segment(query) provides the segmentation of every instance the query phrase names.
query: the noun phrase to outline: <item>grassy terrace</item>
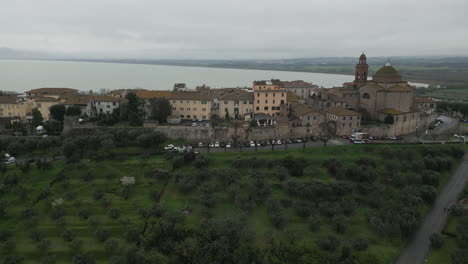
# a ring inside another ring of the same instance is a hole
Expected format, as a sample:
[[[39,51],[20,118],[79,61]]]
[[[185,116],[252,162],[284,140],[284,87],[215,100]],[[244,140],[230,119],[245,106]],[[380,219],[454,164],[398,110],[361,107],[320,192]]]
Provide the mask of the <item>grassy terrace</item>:
[[[184,263],[181,252],[198,252],[207,250],[192,246],[184,251],[188,239],[194,239],[196,245],[211,245],[212,259],[199,258],[201,263],[218,260],[221,253],[213,248],[222,235],[206,240],[206,223],[215,223],[223,219],[238,220],[242,227],[236,233],[242,234],[235,248],[229,251],[233,256],[222,256],[234,263],[248,263],[239,261],[239,248],[253,248],[257,252],[274,252],[274,241],[284,243],[282,257],[276,256],[276,263],[332,263],[342,258],[349,258],[360,263],[392,263],[421,218],[428,209],[437,190],[441,188],[457,164],[454,146],[353,146],[280,150],[272,152],[209,153],[203,158],[197,157],[194,161],[177,155],[143,155],[136,157],[121,157],[66,163],[60,160],[40,169],[33,165],[27,170],[11,166],[0,175],[0,197],[4,214],[0,214],[0,263],[9,256],[21,256],[24,263],[36,263],[48,257],[56,259],[56,263],[76,263],[76,257],[88,254],[99,263],[132,263],[128,256],[131,248],[137,247],[145,252],[148,263]],[[174,212],[181,214],[181,226],[185,239],[177,240],[168,233],[157,235],[161,223]],[[393,217],[401,213],[402,217],[415,220],[402,231],[389,223],[400,220]],[[146,216],[141,209],[156,207],[169,213]],[[137,183],[126,189],[119,180],[125,176],[135,177]],[[424,162],[424,156],[444,161],[449,165],[440,167]],[[54,207],[51,203],[63,198],[63,204]],[[298,252],[305,254],[299,262]],[[305,252],[312,252],[314,256],[307,256]],[[250,252],[250,259],[258,256]],[[150,242],[156,237],[159,242]],[[272,257],[264,263],[271,263]]]

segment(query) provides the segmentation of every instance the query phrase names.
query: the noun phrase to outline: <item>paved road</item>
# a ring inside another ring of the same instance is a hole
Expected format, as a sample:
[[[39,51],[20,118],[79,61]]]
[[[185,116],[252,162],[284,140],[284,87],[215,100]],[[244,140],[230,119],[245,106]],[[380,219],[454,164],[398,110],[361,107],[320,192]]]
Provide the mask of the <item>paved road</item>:
[[[209,148],[209,152],[226,152],[255,151],[255,147],[243,147],[242,150],[239,148],[228,148],[226,149],[222,147],[220,148]],[[303,143],[293,143],[289,144],[275,145],[273,150],[282,150],[296,148],[303,148]],[[327,142],[327,146],[336,145],[344,145],[353,144],[349,140],[345,140],[341,138],[336,138]],[[306,141],[306,147],[314,147],[323,146],[323,142],[319,141]],[[271,151],[272,149],[271,144],[266,146],[258,146],[256,151]],[[194,151],[201,152],[208,152],[208,150],[206,147],[200,148],[196,147]]]
[[[420,228],[413,238],[413,241],[403,250],[396,263],[397,264],[420,264],[425,263],[426,258],[430,245],[429,239],[430,235],[436,232],[441,232],[447,220],[447,215],[444,211],[444,208],[449,207],[455,203],[459,195],[463,189],[468,179],[468,154],[465,154],[461,164],[454,174],[451,177],[449,181],[442,190],[435,202],[434,206],[427,216],[425,218]]]

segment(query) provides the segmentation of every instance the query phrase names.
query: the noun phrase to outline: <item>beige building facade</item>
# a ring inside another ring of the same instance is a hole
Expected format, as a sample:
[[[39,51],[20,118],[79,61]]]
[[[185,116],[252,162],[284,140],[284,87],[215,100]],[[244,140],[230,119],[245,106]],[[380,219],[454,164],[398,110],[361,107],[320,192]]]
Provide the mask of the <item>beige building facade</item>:
[[[284,88],[279,80],[273,80],[269,81],[255,81],[253,85],[254,99],[254,113],[257,114],[263,113],[275,117],[279,117],[281,110],[281,105],[285,105],[287,102],[287,90]]]
[[[204,93],[195,91],[172,91],[169,98],[172,108],[172,115],[178,116],[182,119],[195,120],[210,120],[212,115],[211,108],[212,106],[211,97],[208,93]]]

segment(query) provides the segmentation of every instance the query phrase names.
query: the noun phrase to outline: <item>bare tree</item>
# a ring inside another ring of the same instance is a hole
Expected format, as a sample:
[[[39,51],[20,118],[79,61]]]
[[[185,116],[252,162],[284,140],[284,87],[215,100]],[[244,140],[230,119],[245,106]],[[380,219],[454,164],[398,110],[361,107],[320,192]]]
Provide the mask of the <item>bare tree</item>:
[[[324,143],[324,147],[326,147],[327,142],[332,139],[336,137],[337,130],[337,126],[335,121],[329,120],[330,121],[325,121],[323,122],[319,125],[320,129],[320,140]]]

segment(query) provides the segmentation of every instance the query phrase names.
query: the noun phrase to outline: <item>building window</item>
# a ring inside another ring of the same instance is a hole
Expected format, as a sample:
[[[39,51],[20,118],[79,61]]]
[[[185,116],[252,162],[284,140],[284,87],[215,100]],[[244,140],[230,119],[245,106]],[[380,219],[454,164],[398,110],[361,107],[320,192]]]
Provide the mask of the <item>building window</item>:
[[[282,101],[279,103],[284,104],[284,100],[280,100]]]
[[[284,97],[284,93],[281,93],[281,97]]]
[[[207,102],[205,101],[200,102],[203,104],[207,104]]]
[[[343,120],[346,120],[346,117],[343,117]]]
[[[182,99],[180,102],[181,103],[183,103]]]
[[[206,108],[202,108],[202,111],[206,111]]]
[[[181,107],[180,110],[181,111],[183,111],[185,109]]]
[[[265,97],[268,97],[268,93],[267,94],[266,92]]]
[[[180,115],[181,118],[184,118],[184,115]]]
[[[173,110],[176,111],[178,109],[175,107],[173,107]]]
[[[370,99],[370,95],[368,93],[364,93],[362,96],[363,99]]]
[[[247,101],[242,102],[245,104],[247,104]]]
[[[257,104],[261,103],[260,102],[260,100],[257,100]]]
[[[258,105],[256,108],[257,112],[259,109]]]
[[[354,118],[352,116],[348,119],[352,120]]]
[[[228,104],[228,101],[224,101],[224,104]]]
[[[265,100],[265,103],[268,103],[268,100]]]
[[[316,120],[316,116],[313,116],[313,120]]]
[[[113,106],[117,105],[116,104],[116,102],[113,102]]]
[[[266,106],[265,105],[264,110],[268,110],[268,106]]]
[[[260,93],[257,93],[257,96],[260,97]]]
[[[38,108],[41,108],[42,105],[39,103],[37,105]]]
[[[273,100],[273,104],[275,104],[275,100]]]
[[[187,111],[190,111],[190,108],[187,108]]]
[[[106,108],[110,108],[110,105],[106,105]]]
[[[275,97],[275,93],[273,93],[273,97]]]
[[[197,111],[197,107],[196,109],[194,106],[193,111]]]

